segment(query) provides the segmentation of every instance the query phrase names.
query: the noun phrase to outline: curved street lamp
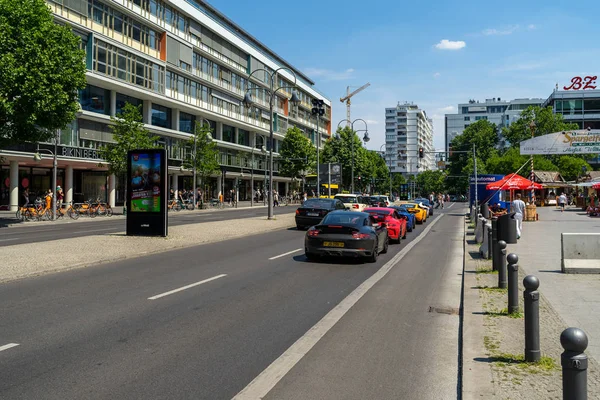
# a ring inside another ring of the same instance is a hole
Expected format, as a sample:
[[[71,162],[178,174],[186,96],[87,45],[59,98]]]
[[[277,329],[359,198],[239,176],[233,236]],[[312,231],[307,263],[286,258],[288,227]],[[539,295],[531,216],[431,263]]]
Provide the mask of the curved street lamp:
[[[345,122],[349,123],[353,132],[364,132],[362,140],[366,143],[370,141],[368,134],[368,126],[365,120],[359,118],[352,121],[347,120],[349,119],[344,119],[338,122],[337,128],[339,128],[341,123]],[[354,193],[354,141],[352,137],[351,144],[351,149],[352,153],[351,158],[351,193]],[[358,121],[364,122],[365,129],[361,130],[354,130],[354,123]],[[336,138],[340,136],[336,132]]]
[[[285,67],[281,67],[272,72],[270,72],[262,68],[254,70],[247,78],[246,91],[243,101],[244,106],[249,108],[254,102],[250,93],[250,79],[256,72],[263,71],[269,79],[269,89],[266,89],[269,95],[269,122],[269,141],[270,145],[269,150],[269,184],[268,199],[269,203],[268,208],[268,218],[269,220],[273,219],[273,203],[272,199],[273,193],[273,148],[274,143],[273,118],[274,99],[278,91],[284,89],[290,89],[292,93],[290,101],[296,107],[301,101],[296,93],[297,83],[297,78],[295,72],[290,69]],[[282,86],[276,89],[275,88],[275,79],[277,76],[277,72],[281,70],[286,70],[290,72],[294,78],[294,82],[293,86]]]

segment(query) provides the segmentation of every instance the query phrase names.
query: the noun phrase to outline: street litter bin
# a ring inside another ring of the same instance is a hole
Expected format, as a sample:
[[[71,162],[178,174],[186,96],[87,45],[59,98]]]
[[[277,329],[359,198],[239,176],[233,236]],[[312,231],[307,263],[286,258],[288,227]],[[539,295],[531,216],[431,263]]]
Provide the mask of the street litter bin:
[[[514,217],[516,213],[507,213],[509,214],[502,215],[498,217],[496,226],[497,230],[497,241],[503,240],[508,244],[516,244],[517,242],[516,220]]]
[[[480,213],[482,214],[483,218],[488,219],[490,218],[490,213],[488,203],[482,203],[480,207]]]

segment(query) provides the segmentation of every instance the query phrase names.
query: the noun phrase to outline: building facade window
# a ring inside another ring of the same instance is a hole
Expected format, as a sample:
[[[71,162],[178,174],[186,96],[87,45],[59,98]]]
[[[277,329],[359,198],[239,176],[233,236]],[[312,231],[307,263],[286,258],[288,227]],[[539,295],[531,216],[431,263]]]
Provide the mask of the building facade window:
[[[151,124],[155,126],[166,128],[171,128],[171,109],[157,104],[152,104],[152,109]]]
[[[179,130],[183,132],[190,133],[192,133],[194,128],[195,120],[195,116],[182,112],[180,112],[179,125]]]
[[[142,106],[143,102],[142,100],[129,96],[119,93],[117,93],[116,98],[116,113],[119,114],[121,113],[126,103],[128,103],[138,107]]]
[[[239,128],[238,131],[238,139],[237,143],[241,145],[248,146],[250,145],[250,132],[246,130]]]
[[[80,96],[80,103],[83,110],[109,115],[110,113],[110,91],[102,88],[90,85],[86,85],[85,89],[81,91]]]
[[[224,124],[223,125],[223,138],[222,140],[227,142],[234,143],[235,143],[235,128],[231,126]]]
[[[470,121],[470,117],[469,116],[465,116],[464,119],[464,121]]]
[[[98,73],[113,77],[131,84],[136,85],[155,92],[164,93],[164,79],[165,71],[164,67],[99,40],[95,38],[94,45],[93,70]]]

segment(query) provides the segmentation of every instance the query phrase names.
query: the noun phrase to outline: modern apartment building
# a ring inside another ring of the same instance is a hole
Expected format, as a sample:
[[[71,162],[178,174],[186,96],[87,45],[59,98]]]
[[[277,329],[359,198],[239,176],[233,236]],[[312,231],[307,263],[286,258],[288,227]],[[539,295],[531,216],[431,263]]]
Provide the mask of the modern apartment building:
[[[277,153],[288,127],[297,126],[316,144],[316,120],[311,115],[311,99],[324,99],[326,110],[318,128],[319,134],[326,139],[331,133],[331,102],[314,88],[313,81],[209,4],[201,0],[47,0],[58,24],[69,24],[81,39],[81,46],[86,51],[87,87],[80,93],[81,115],[60,133],[58,148],[58,184],[63,187],[66,202],[100,197],[113,204],[122,202],[124,184],[114,176],[108,176],[106,165],[98,156],[98,148],[111,141],[110,117],[118,114],[126,102],[142,107],[145,125],[167,150],[169,161],[169,184],[172,189],[192,189],[192,172],[180,168],[191,149],[188,143],[194,124],[202,118],[209,121],[220,153],[221,174],[207,182],[206,191],[212,197],[238,186],[241,200],[247,199],[255,189],[264,187],[268,165],[262,147],[269,149],[269,75],[260,69],[271,73],[281,67],[275,78],[275,87],[294,86],[295,76],[300,105],[294,108],[289,101],[291,90],[279,90],[274,101],[274,120],[275,141],[273,151]],[[24,144],[0,151],[5,163],[0,168],[1,186],[0,205],[16,206],[23,189],[29,188],[31,192],[40,192],[51,188],[52,160],[47,155],[40,163],[33,160],[36,144]],[[278,162],[274,161],[275,188],[282,193],[287,191],[292,178],[278,175]],[[246,108],[242,102],[249,87],[256,104]],[[54,142],[39,145],[54,152]]]
[[[530,99],[516,99],[508,101],[497,98],[492,98],[481,102],[470,99],[468,103],[458,104],[458,114],[445,114],[445,147],[447,152],[450,143],[455,137],[463,133],[464,129],[474,122],[481,120],[487,120],[493,123],[499,127],[499,132],[502,127],[508,126],[518,118],[523,110],[530,106],[540,106],[544,100],[536,98]]]
[[[544,107],[551,106],[555,114],[562,114],[566,122],[576,123],[582,129],[587,128],[596,129],[600,129],[600,89],[574,90],[558,90],[557,87],[543,104]]]
[[[398,104],[395,108],[386,108],[385,112],[386,122],[386,159],[391,168],[391,173],[401,173],[406,176],[415,175],[426,170],[433,170],[435,166],[435,159],[433,143],[433,121],[427,117],[426,112],[413,103]],[[424,158],[419,158],[419,148],[423,148]]]

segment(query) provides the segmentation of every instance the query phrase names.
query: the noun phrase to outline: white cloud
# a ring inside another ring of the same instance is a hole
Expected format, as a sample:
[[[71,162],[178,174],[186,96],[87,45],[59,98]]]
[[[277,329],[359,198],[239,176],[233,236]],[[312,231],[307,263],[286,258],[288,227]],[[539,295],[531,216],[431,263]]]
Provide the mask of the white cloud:
[[[534,30],[538,27],[534,24],[529,24],[527,28],[529,30]]]
[[[445,39],[443,39],[438,43],[434,46],[438,49],[443,50],[458,50],[464,48],[467,44],[463,41],[452,41]]]
[[[445,113],[449,113],[454,111],[455,109],[455,107],[453,106],[447,106],[445,107],[439,108],[438,110]]]
[[[501,35],[509,35],[513,33],[520,28],[519,27],[518,25],[514,25],[504,29],[496,29],[492,28],[486,29],[482,31],[482,34],[486,36]]]
[[[331,81],[344,80],[351,78],[355,70],[351,68],[341,71],[335,71],[327,69],[313,68],[304,68],[304,73],[311,78],[320,78]]]
[[[365,120],[367,124],[370,124],[375,125],[379,124],[379,121],[375,120],[367,119]]]
[[[433,74],[434,79],[435,78],[439,78],[441,75],[441,73],[437,72]]]

